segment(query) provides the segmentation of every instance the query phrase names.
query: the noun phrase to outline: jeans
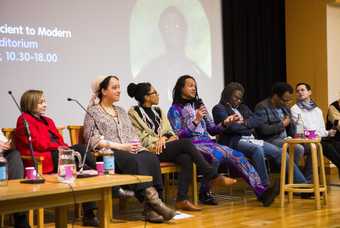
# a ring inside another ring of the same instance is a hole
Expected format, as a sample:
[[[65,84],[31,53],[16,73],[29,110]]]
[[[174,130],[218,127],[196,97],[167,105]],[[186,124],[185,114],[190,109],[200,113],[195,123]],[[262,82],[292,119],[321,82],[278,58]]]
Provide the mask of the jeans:
[[[295,145],[294,162],[295,160],[294,169],[294,182],[297,183],[307,183],[307,181],[305,177],[301,171],[296,164],[298,164],[299,160],[300,160],[304,153],[304,148],[302,145],[298,144]],[[284,139],[278,138],[273,140],[267,141],[270,143],[275,145],[279,147],[280,151],[282,150],[283,140]],[[287,153],[287,157],[286,164],[288,164],[289,155]],[[287,173],[288,171],[288,165],[286,171]],[[280,160],[280,166],[281,164],[281,159]],[[279,157],[281,158],[281,156]]]

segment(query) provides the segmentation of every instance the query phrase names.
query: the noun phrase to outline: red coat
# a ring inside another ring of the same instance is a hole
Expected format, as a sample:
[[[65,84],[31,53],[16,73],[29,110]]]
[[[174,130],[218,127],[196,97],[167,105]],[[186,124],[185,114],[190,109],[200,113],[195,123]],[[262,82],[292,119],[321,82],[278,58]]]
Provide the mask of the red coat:
[[[34,157],[43,157],[44,159],[42,162],[43,173],[52,173],[54,168],[51,151],[57,150],[59,146],[69,146],[64,143],[62,135],[60,135],[52,119],[44,116],[39,119],[27,113],[23,113],[17,120],[17,124],[15,134],[15,143],[16,147],[22,155],[31,155],[29,148],[24,124],[23,117],[24,116],[28,123],[32,138],[32,142],[34,150]],[[51,142],[50,134],[54,135],[56,142]],[[25,166],[32,165],[32,162],[25,162]]]

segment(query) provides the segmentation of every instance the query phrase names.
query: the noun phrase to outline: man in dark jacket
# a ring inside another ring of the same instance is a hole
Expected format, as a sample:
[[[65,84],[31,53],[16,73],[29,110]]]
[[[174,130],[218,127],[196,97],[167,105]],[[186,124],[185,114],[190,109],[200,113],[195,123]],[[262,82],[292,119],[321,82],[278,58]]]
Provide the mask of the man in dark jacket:
[[[285,139],[290,137],[294,137],[296,130],[296,126],[294,122],[289,108],[289,104],[292,99],[293,88],[289,84],[281,82],[277,82],[272,88],[272,93],[270,97],[260,102],[256,105],[255,110],[256,115],[260,117],[262,121],[262,124],[256,128],[256,130],[258,137],[264,140],[281,148]],[[303,146],[299,144],[295,146],[295,156],[294,158],[296,164],[302,156],[304,152]],[[298,174],[295,171],[294,176]],[[302,174],[301,178],[305,179]]]

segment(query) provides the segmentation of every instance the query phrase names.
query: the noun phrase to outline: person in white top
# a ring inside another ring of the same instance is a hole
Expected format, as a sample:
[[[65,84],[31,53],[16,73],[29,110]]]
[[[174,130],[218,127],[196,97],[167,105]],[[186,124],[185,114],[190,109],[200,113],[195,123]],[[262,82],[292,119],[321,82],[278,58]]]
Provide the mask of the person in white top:
[[[336,150],[332,143],[331,143],[329,139],[335,136],[336,130],[332,129],[326,130],[323,116],[322,111],[317,105],[311,98],[312,93],[311,86],[306,83],[298,83],[296,86],[296,94],[297,102],[291,109],[293,120],[297,121],[299,114],[302,119],[303,125],[304,130],[315,130],[317,135],[317,136],[321,137],[321,142],[323,149],[324,154],[331,162],[337,166],[338,170],[340,170],[340,152]],[[305,170],[305,176],[308,181],[310,181],[312,176],[311,167],[311,158],[310,153],[307,152],[309,148],[306,147],[305,150],[307,158]]]

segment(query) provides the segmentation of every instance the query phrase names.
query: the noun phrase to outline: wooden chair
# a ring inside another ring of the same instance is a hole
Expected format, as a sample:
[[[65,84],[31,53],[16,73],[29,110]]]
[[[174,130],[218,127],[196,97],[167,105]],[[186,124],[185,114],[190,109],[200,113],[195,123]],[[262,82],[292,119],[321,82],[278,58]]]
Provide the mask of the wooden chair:
[[[175,164],[170,162],[161,162],[160,165],[161,169],[161,173],[165,176],[164,191],[166,201],[168,199],[169,191],[170,180],[169,176],[170,173],[174,173],[179,172],[180,168]],[[69,131],[71,143],[72,145],[80,143],[84,143],[84,140],[82,136],[83,134],[83,126],[75,125],[71,125],[67,127]],[[196,166],[197,165],[193,164],[193,171],[192,188],[192,192],[193,202],[196,206],[198,203],[198,194],[197,179],[197,175]]]
[[[8,139],[12,139],[12,148],[14,148],[14,144],[15,128],[2,128],[2,131],[4,134]],[[37,208],[37,227],[39,228],[44,227],[44,210],[43,208],[39,208],[38,210]],[[42,176],[42,162],[44,159],[43,157],[39,156],[40,157],[36,157],[38,171]],[[29,211],[29,225],[32,227],[34,227],[34,210],[32,209],[30,210]],[[23,155],[21,156],[22,160],[32,161],[32,156],[27,155]],[[66,128],[63,126],[57,128],[60,134],[63,134],[63,130]],[[4,219],[2,217],[2,221],[1,223],[3,223]],[[2,224],[1,224],[2,226],[1,227],[4,225]]]

